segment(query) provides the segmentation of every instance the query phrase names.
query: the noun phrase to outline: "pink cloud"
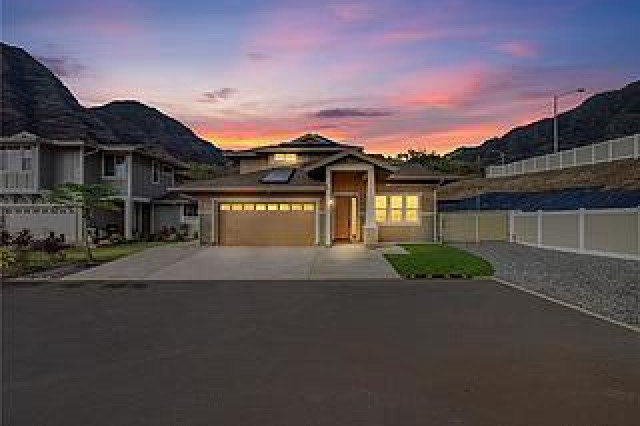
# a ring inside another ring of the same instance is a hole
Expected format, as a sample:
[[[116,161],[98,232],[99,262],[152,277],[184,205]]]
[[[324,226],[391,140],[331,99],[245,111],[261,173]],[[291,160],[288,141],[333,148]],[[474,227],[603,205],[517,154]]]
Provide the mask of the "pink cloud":
[[[490,73],[489,68],[481,64],[467,64],[459,66],[429,70],[401,78],[391,86],[399,93],[390,95],[390,101],[394,104],[411,108],[449,108],[461,106],[468,98],[478,92]]]
[[[337,18],[342,22],[348,24],[364,21],[370,18],[373,14],[372,8],[368,4],[362,3],[339,3],[330,6],[330,8]]]
[[[509,55],[517,57],[523,57],[523,58],[536,56],[538,53],[538,49],[536,45],[531,42],[519,40],[512,40],[500,44],[496,46],[496,50]]]

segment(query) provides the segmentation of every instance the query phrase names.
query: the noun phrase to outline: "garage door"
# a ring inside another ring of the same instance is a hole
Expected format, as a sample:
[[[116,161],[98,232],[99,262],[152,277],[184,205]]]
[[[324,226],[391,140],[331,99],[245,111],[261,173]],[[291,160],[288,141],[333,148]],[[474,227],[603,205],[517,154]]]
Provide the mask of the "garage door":
[[[220,203],[218,209],[218,241],[220,245],[253,246],[308,246],[315,244],[315,203],[307,203],[278,202],[262,203],[242,203],[230,202],[228,203]]]

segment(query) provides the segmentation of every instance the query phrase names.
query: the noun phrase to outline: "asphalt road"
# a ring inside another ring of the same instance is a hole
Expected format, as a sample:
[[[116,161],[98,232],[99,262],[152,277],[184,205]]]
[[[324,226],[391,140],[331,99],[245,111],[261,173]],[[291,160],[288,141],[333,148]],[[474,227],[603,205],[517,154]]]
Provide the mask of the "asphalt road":
[[[113,283],[112,287],[96,281],[72,288],[58,284],[4,289],[3,299],[3,424],[14,426],[76,426],[200,425],[277,426],[326,425],[336,426],[415,425],[563,425],[635,425],[640,417],[640,334],[489,281],[445,281],[305,282],[269,282]]]

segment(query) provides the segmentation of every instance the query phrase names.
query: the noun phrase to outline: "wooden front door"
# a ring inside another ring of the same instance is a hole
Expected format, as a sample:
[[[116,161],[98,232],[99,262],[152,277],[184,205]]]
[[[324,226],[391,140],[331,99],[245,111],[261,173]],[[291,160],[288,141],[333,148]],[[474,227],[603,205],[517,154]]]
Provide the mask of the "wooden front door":
[[[335,241],[350,242],[350,221],[351,201],[351,197],[345,196],[337,196],[335,199],[335,207],[333,236]]]

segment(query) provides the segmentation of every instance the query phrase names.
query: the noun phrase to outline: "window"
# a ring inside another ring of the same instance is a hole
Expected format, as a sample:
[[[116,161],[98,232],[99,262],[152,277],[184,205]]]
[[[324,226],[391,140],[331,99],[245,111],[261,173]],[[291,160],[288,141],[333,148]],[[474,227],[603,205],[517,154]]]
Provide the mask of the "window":
[[[418,195],[406,195],[394,194],[392,195],[377,195],[375,199],[375,210],[376,222],[383,224],[417,224],[419,221],[419,199]]]
[[[109,154],[103,154],[103,177],[108,177],[127,178],[127,164],[125,155]]]
[[[219,205],[219,211],[246,212],[262,212],[266,211],[273,212],[281,212],[285,213],[292,212],[315,212],[315,204],[311,203],[291,203],[287,202],[283,203],[249,203],[232,202],[228,203],[223,203]],[[188,216],[186,212],[186,207],[185,205],[184,216]],[[197,217],[197,209],[193,214]]]
[[[152,163],[152,183],[156,184],[159,183],[160,177],[160,169],[159,165],[157,161],[153,160]]]
[[[295,163],[297,160],[297,154],[295,153],[276,153],[273,158],[275,162],[280,162]]]
[[[32,151],[31,147],[24,147],[22,151],[21,166],[22,171],[28,171],[32,170]]]
[[[165,178],[165,184],[167,180],[172,187],[174,184],[174,173],[173,168],[172,168],[168,166],[164,166],[163,169],[163,174]]]
[[[19,144],[14,146],[4,146],[0,147],[0,170],[21,171],[31,171],[33,168],[33,148],[29,145],[20,146]]]
[[[198,205],[196,204],[185,204],[183,207],[183,216],[188,217],[197,217],[198,215]]]

